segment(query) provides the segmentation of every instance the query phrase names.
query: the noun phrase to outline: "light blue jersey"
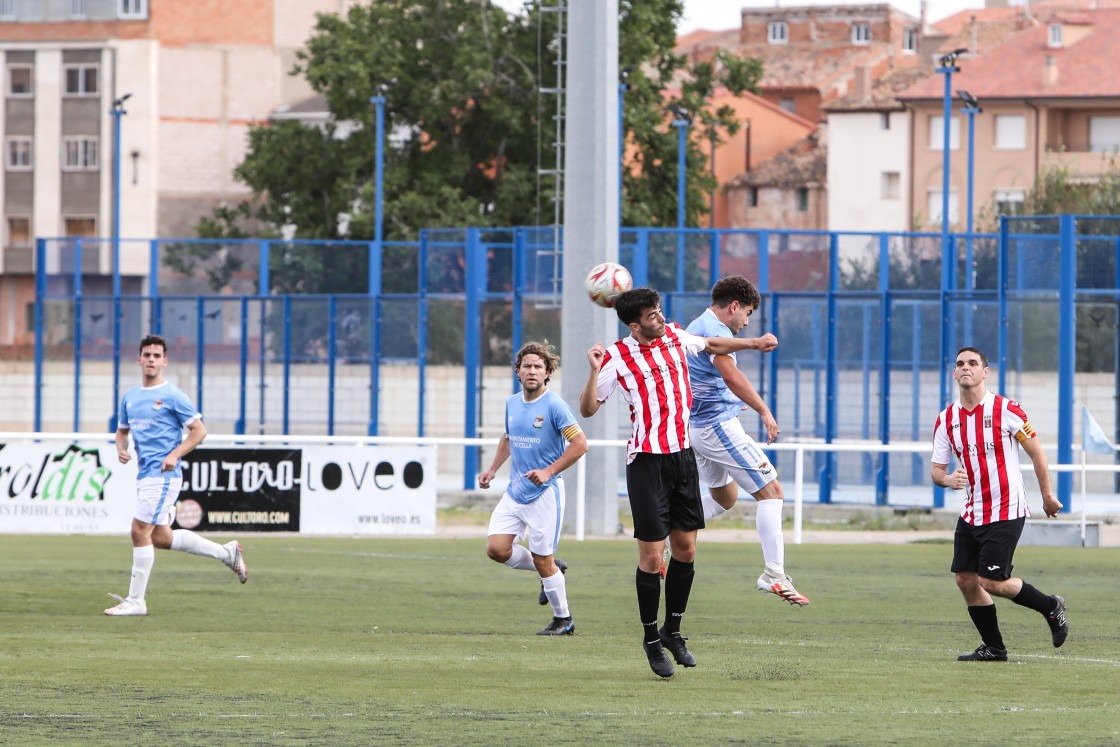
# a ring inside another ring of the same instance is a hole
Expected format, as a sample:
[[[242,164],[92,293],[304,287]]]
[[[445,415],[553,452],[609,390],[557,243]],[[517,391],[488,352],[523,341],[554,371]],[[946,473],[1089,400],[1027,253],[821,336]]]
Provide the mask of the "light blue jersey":
[[[542,486],[535,485],[525,477],[526,472],[547,467],[558,459],[566,449],[570,439],[580,431],[575,415],[567,403],[555,393],[549,390],[528,403],[521,392],[508,398],[506,405],[505,420],[511,459],[511,474],[507,493],[511,499],[520,504],[531,503],[560,478],[559,473]]]
[[[737,417],[745,404],[730,391],[713,361],[714,355],[702,351],[696,354],[690,353],[687,358],[693,398],[689,421],[691,428],[709,427]],[[730,330],[709,308],[689,325],[686,331],[702,337],[734,337]],[[736,355],[731,352],[730,357],[734,360]]]
[[[126,392],[121,401],[118,419],[118,428],[129,429],[137,452],[139,468],[138,479],[171,475],[182,477],[181,464],[177,464],[173,473],[162,473],[161,468],[163,459],[183,442],[183,429],[200,416],[190,399],[180,390],[168,382],[149,388],[137,386]]]

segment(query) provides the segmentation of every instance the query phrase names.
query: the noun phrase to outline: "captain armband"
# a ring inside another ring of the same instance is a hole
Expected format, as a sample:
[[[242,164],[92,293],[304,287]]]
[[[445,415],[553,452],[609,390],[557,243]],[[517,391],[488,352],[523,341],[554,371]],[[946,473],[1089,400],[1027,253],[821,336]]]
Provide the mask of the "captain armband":
[[[578,424],[573,424],[562,430],[561,433],[567,441],[571,442],[575,437],[583,431]]]
[[[1017,441],[1024,442],[1029,439],[1036,437],[1036,432],[1029,422],[1025,422],[1021,429],[1015,433],[1015,437]]]

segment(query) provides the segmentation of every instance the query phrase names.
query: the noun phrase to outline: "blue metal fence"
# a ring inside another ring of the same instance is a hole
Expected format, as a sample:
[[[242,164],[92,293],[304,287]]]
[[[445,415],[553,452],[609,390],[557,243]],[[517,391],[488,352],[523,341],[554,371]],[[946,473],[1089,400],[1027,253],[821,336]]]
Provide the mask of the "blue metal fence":
[[[522,341],[580,333],[561,326],[561,236],[549,228],[425,230],[416,242],[121,240],[111,280],[90,270],[113,245],[101,240],[39,240],[36,258],[36,376],[42,383],[45,365],[72,367],[73,430],[97,410],[114,430],[122,360],[130,362],[138,338],[151,330],[170,339],[177,366],[194,366],[194,397],[211,422],[224,420],[233,433],[391,434],[406,420],[420,437],[432,423],[476,437],[483,412],[513,390],[489,391],[482,374],[487,365],[506,365]],[[638,283],[659,289],[668,317],[685,324],[708,305],[710,284],[726,274],[743,274],[757,284],[765,299],[750,328],[775,332],[782,344],[772,355],[745,357],[742,363],[789,436],[822,439],[922,440],[935,414],[953,395],[947,357],[964,343],[990,350],[1004,392],[1011,374],[1043,369],[1056,373],[1059,459],[1068,463],[1073,441],[1073,381],[1079,347],[1092,350],[1093,365],[1118,377],[1116,327],[1120,319],[1120,233],[1109,220],[1065,217],[1004,220],[999,234],[953,234],[944,254],[939,233],[871,234],[768,230],[738,231],[623,229],[619,255]],[[877,503],[886,504],[889,486],[928,484],[928,467],[918,455],[825,455],[815,463],[824,502],[840,484],[875,485]],[[461,368],[464,411],[432,413],[425,386],[432,366]],[[113,360],[111,397],[83,377],[83,362]],[[398,389],[381,383],[394,366],[416,371],[416,391],[405,404]],[[1110,323],[1111,335],[1076,328],[1080,308]],[[45,392],[40,387],[35,401],[35,428],[42,430]],[[1058,494],[1068,508],[1069,475],[1061,475]],[[467,464],[478,462],[477,448],[469,447]]]

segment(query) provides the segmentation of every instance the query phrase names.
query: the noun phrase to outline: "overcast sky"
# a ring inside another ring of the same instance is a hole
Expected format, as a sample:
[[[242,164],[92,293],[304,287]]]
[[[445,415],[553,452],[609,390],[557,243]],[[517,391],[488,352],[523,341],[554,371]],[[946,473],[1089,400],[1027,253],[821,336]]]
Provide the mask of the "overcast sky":
[[[740,25],[740,10],[745,7],[768,7],[789,6],[855,4],[839,2],[835,0],[757,0],[685,0],[684,18],[678,32],[685,33],[700,28],[715,30],[735,28]],[[932,23],[964,9],[983,7],[984,0],[928,0],[928,18]],[[890,4],[899,9],[916,17],[920,15],[920,0],[891,0]],[[496,4],[516,13],[523,5],[525,0],[490,0]],[[1022,0],[1013,0],[1012,5],[1019,5]]]

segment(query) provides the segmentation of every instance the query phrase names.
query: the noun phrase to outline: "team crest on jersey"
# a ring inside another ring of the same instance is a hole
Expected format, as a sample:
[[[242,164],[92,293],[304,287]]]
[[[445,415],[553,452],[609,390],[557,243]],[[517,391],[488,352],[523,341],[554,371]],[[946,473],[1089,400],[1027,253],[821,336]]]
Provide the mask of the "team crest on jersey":
[[[543,427],[543,423],[544,419],[542,415],[535,416],[533,423],[533,428],[540,429]]]
[[[766,462],[761,462],[758,467],[758,472],[763,475],[769,474],[772,470],[770,463]]]
[[[157,399],[152,406],[152,410],[157,411],[161,410],[163,405],[162,400]]]
[[[983,428],[988,428],[992,427],[992,416],[988,416],[984,417],[983,424]]]

